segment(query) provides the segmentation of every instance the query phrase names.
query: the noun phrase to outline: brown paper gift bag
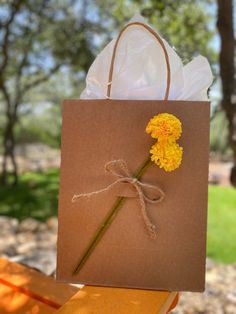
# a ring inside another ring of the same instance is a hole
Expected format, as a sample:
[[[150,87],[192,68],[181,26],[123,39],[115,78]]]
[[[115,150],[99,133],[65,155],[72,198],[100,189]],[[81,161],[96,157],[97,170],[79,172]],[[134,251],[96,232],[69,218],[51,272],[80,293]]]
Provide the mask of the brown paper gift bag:
[[[165,100],[109,100],[112,85],[108,83],[107,100],[65,100],[63,107],[61,170],[60,178],[57,280],[92,285],[179,291],[203,291],[205,279],[206,229],[207,213],[208,158],[209,152],[209,125],[210,107],[209,102],[187,101],[169,101],[168,97],[171,77],[171,72],[168,56],[161,38],[150,28],[146,25],[136,22],[126,26],[119,35],[114,49],[108,81],[112,80],[116,49],[120,38],[125,29],[132,25],[141,25],[154,35],[163,48],[167,67],[167,84]],[[148,154],[154,140],[144,132],[148,121],[159,113],[172,113],[181,120],[183,129],[182,135],[178,142],[183,148],[183,159],[180,167],[172,172],[166,172],[153,164],[136,180],[132,180]],[[122,202],[119,210],[113,218],[109,226],[95,244],[92,252],[83,262],[79,272],[74,271],[94,237],[117,200]],[[152,199],[152,189],[149,184],[156,187],[159,192],[159,203],[152,204],[145,199],[145,212],[143,211],[140,193]],[[153,240],[147,230],[147,224],[150,220],[157,228],[157,237]],[[105,164],[122,159],[122,165],[118,164],[109,172],[104,171]],[[72,202],[73,195],[86,193],[98,191],[88,197],[82,195],[77,202]],[[120,168],[125,163],[128,173]],[[162,190],[165,196],[162,200]],[[138,180],[139,191],[136,185]]]

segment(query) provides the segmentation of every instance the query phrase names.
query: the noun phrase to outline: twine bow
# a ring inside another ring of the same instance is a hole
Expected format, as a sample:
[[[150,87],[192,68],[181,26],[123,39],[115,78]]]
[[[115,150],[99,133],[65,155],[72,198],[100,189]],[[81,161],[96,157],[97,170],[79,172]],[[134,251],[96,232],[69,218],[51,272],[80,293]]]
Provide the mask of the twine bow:
[[[142,217],[145,225],[147,229],[149,236],[154,239],[157,237],[156,226],[153,224],[148,216],[147,211],[146,203],[155,204],[159,203],[163,200],[165,195],[162,189],[155,185],[140,182],[137,178],[133,177],[129,170],[125,161],[121,159],[119,160],[115,160],[105,163],[105,171],[110,173],[117,177],[117,180],[110,184],[106,187],[93,192],[77,194],[79,195],[73,195],[72,202],[76,202],[80,198],[90,198],[104,192],[110,191],[115,185],[121,182],[126,183],[130,183],[136,190],[138,195]],[[148,196],[144,193],[143,188],[147,190],[152,190],[158,193],[158,197],[153,199]]]

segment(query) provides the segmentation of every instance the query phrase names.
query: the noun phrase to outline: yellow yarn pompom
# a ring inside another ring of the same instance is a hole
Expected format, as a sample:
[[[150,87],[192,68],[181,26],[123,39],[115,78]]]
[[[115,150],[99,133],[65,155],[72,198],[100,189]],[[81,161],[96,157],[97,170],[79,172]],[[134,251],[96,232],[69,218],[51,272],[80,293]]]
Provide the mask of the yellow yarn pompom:
[[[167,113],[162,113],[153,117],[149,122],[146,128],[146,132],[151,134],[153,138],[157,139],[157,142],[152,146],[150,150],[151,156],[151,160],[157,165],[162,168],[166,171],[172,171],[176,169],[180,166],[182,160],[183,150],[176,142],[180,137],[182,132],[182,124],[180,120],[175,116],[171,114]]]
[[[163,140],[167,140],[168,138],[168,142],[175,141],[179,138],[182,132],[182,125],[180,121],[177,117],[172,114],[166,113],[162,113],[153,117],[149,122],[146,128],[146,132],[151,134],[152,137],[156,139]]]
[[[182,159],[183,149],[177,143],[173,143],[164,145],[164,146],[157,142],[152,146],[150,151],[151,155],[151,160],[157,165],[161,168],[168,172],[172,171],[176,169],[180,166]]]

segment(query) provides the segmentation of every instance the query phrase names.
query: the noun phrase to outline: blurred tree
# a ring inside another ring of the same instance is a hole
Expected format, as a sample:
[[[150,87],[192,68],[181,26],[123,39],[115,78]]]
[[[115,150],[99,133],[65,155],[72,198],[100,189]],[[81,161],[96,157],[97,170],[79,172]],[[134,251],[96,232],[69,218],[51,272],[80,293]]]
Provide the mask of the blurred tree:
[[[0,8],[0,99],[2,107],[1,110],[4,114],[4,127],[2,128],[3,148],[3,158],[1,180],[1,184],[7,184],[8,180],[7,165],[8,162],[12,165],[15,185],[17,182],[17,166],[14,153],[15,143],[15,127],[19,119],[19,113],[28,92],[37,86],[47,81],[57,72],[67,66],[71,67],[76,71],[87,70],[93,57],[93,43],[89,38],[89,31],[94,31],[95,27],[99,32],[100,26],[90,21],[86,21],[84,14],[88,5],[85,0],[80,2],[80,16],[75,15],[79,12],[75,10],[78,1],[21,0],[5,1]]]
[[[121,27],[122,23],[127,22],[135,13],[140,12],[160,33],[176,50],[184,62],[188,62],[194,57],[199,54],[206,56],[212,64],[217,63],[217,54],[215,50],[212,46],[211,41],[215,33],[214,18],[214,11],[212,8],[215,2],[214,0],[190,0],[186,1],[180,0],[121,0],[117,1],[103,0],[99,1],[104,8],[101,13],[108,22],[109,20],[109,16],[115,17],[112,21],[110,18],[110,29]]]
[[[229,139],[229,134],[228,121],[225,115],[225,111],[220,110],[215,113],[214,114],[214,118],[211,122],[210,135],[210,151],[219,156],[224,156],[225,159],[229,159],[232,155],[232,153],[230,147],[228,137]]]
[[[85,73],[90,65],[94,55],[108,42],[117,30],[137,12],[141,12],[160,32],[170,43],[174,45],[177,51],[186,61],[200,53],[209,58],[214,63],[216,59],[216,55],[210,43],[214,30],[209,26],[212,18],[210,5],[214,1],[208,0],[171,1],[167,0],[73,0],[13,0],[4,2],[0,8],[0,46],[1,50],[0,59],[0,100],[3,105],[0,109],[4,114],[4,127],[1,131],[3,140],[3,162],[1,182],[7,184],[7,160],[12,164],[14,171],[14,182],[17,183],[17,165],[15,161],[14,150],[17,130],[17,140],[24,140],[29,135],[27,130],[32,129],[32,136],[37,137],[38,129],[43,127],[48,136],[41,134],[39,138],[47,139],[51,136],[58,140],[58,132],[54,132],[43,123],[45,116],[38,119],[25,119],[23,123],[19,124],[20,117],[25,114],[24,108],[29,104],[29,111],[33,112],[32,104],[40,94],[43,103],[46,99],[58,105],[68,87],[62,83],[62,89],[59,80],[59,90],[49,80],[59,72],[63,75],[69,69],[73,83],[77,83],[82,79],[81,72]],[[54,108],[54,114],[60,112]],[[55,125],[60,125],[59,119]],[[47,120],[50,125],[49,118],[47,114]],[[74,95],[72,91],[68,96]]]
[[[229,123],[229,138],[233,152],[233,162],[234,164],[232,168],[230,177],[232,185],[236,186],[236,91],[235,60],[235,48],[234,29],[233,6],[233,0],[218,0],[218,19],[217,24],[221,40],[221,48],[219,61],[220,63],[220,71],[222,86],[222,101],[221,103],[224,110]]]
[[[39,85],[29,92],[25,97],[24,105],[21,109],[20,118],[16,128],[16,143],[22,145],[28,143],[42,143],[59,149],[60,144],[61,130],[61,108],[62,100],[66,98],[77,98],[84,86],[84,75],[78,83],[77,73],[72,73],[69,69],[63,72],[59,72],[48,81]]]

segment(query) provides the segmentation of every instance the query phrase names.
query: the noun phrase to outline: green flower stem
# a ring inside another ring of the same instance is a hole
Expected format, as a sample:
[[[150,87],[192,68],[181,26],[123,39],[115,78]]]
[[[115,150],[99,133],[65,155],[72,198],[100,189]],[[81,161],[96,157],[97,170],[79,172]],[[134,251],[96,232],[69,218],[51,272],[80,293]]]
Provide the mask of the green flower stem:
[[[127,197],[121,197],[118,197],[116,201],[107,214],[104,219],[101,225],[95,234],[85,251],[79,262],[75,268],[73,272],[73,275],[78,274],[95,248],[98,243],[114,220],[119,211],[127,200]],[[148,157],[137,171],[134,176],[134,178],[140,179],[141,177],[144,173],[149,167],[152,163],[150,159],[150,157]]]

